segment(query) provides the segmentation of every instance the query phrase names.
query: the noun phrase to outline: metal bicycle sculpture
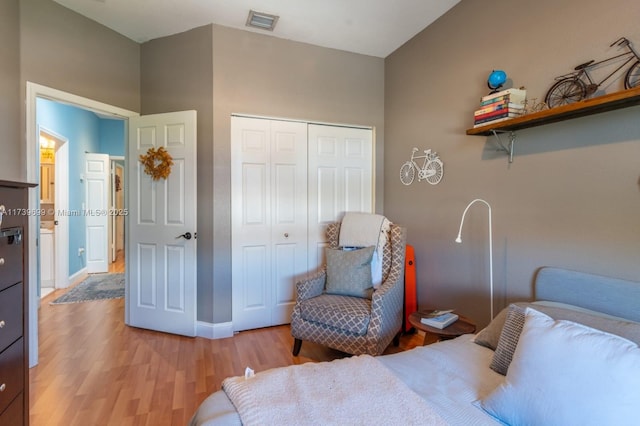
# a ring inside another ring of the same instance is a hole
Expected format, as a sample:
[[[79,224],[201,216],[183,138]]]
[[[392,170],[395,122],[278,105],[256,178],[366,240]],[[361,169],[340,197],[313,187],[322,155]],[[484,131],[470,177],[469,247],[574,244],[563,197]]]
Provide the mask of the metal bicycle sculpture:
[[[556,77],[557,82],[548,90],[545,98],[545,102],[550,108],[570,104],[581,100],[591,95],[606,81],[610,78],[618,71],[628,64],[632,63],[626,73],[624,83],[625,89],[628,89],[640,86],[640,57],[631,45],[629,40],[622,36],[608,47],[616,45],[627,48],[627,51],[603,60],[596,62],[592,60],[575,67],[573,72]],[[616,59],[626,57],[623,63],[616,68],[609,74],[600,81],[594,81],[588,71],[595,67],[612,61]]]
[[[412,152],[411,159],[403,164],[400,169],[400,180],[405,185],[410,185],[414,180],[416,172],[418,176],[418,181],[425,180],[434,186],[439,183],[443,176],[443,162],[440,160],[438,155],[430,149],[424,150],[424,155],[416,156],[419,148],[413,148]],[[420,167],[416,161],[421,159],[425,159]]]

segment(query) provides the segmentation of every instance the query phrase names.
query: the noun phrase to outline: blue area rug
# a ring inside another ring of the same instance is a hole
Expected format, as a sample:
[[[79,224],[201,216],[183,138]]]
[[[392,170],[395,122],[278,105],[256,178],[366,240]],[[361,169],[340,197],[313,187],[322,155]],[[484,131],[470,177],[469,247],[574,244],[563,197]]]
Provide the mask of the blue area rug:
[[[72,288],[60,297],[54,300],[51,304],[63,304],[76,303],[97,300],[124,298],[124,289],[125,279],[123,273],[113,273],[111,274],[95,274],[91,275],[79,284]]]

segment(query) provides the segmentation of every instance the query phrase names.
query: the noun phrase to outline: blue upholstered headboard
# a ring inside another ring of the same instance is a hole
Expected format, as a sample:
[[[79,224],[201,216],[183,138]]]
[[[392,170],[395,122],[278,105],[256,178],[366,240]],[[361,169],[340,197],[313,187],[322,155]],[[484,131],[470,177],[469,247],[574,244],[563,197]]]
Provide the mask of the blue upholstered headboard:
[[[630,281],[552,267],[544,267],[538,271],[535,281],[535,300],[546,300],[566,303],[624,318],[640,323],[640,282]]]

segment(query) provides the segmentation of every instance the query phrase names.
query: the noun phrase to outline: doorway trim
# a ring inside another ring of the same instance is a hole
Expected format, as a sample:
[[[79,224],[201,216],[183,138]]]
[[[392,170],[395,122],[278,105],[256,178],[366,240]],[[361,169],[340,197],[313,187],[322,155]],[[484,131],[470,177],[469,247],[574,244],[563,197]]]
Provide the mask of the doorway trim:
[[[128,118],[140,115],[138,113],[35,83],[26,81],[26,134],[25,145],[26,177],[28,182],[39,182],[39,129],[37,124],[36,103],[38,97],[75,106],[101,114],[125,120],[125,126],[128,130]],[[38,364],[38,310],[39,302],[37,277],[38,279],[38,257],[37,236],[39,232],[39,218],[34,215],[28,217],[28,263],[27,278],[29,285],[29,316],[28,320],[29,328],[29,368]],[[29,206],[30,212],[37,208],[39,201],[39,191],[35,188],[29,188]],[[128,252],[128,243],[125,232],[125,259]],[[125,301],[128,297],[128,286],[125,281]],[[125,216],[125,230],[127,226],[128,220]],[[125,308],[125,323],[127,320],[127,312]],[[125,137],[125,146],[128,142]]]

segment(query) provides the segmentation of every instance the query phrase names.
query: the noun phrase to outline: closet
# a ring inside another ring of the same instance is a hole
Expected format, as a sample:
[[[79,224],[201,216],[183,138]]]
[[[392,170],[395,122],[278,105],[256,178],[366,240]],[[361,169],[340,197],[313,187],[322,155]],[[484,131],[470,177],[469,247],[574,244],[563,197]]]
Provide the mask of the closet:
[[[325,242],[324,231],[327,223],[339,220],[346,211],[373,212],[373,129],[238,116],[231,116],[232,289],[232,318],[234,331],[289,323],[295,299],[295,282],[322,264]]]

